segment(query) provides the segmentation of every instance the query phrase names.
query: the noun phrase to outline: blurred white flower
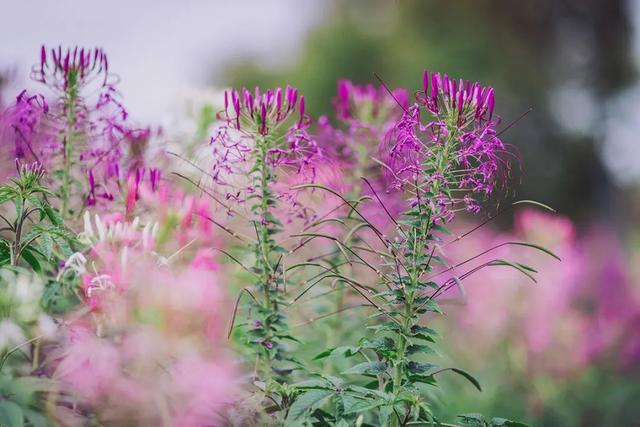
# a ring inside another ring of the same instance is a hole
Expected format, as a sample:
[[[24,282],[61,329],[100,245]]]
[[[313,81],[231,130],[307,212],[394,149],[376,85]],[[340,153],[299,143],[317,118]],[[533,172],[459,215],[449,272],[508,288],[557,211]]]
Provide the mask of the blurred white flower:
[[[23,343],[27,340],[26,339],[21,328],[10,320],[5,319],[5,320],[0,321],[0,352]]]
[[[158,231],[158,226],[157,222],[152,222],[145,224],[141,230],[139,217],[135,217],[132,222],[125,222],[118,220],[110,222],[105,221],[96,213],[93,222],[89,211],[85,211],[83,219],[84,225],[84,231],[79,234],[78,238],[83,243],[92,246],[103,243],[121,244],[127,246],[135,246],[140,243],[144,249],[149,249],[152,245]]]

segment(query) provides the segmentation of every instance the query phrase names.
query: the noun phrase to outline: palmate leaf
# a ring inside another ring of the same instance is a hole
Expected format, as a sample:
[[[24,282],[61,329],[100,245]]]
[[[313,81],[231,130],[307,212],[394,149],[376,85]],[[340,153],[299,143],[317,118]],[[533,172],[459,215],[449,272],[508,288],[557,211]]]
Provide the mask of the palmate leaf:
[[[341,394],[343,409],[343,414],[346,415],[361,413],[374,409],[386,404],[384,400],[361,399],[345,394]]]

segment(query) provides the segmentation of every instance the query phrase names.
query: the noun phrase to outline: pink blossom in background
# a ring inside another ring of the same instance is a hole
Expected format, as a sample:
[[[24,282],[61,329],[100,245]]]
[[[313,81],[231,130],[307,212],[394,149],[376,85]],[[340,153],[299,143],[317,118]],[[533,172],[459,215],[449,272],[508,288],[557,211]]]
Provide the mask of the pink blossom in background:
[[[158,265],[154,258],[131,247],[124,262],[119,252],[109,256],[103,247],[97,275],[111,278],[113,286],[94,290],[100,297],[100,305],[96,308],[88,301],[91,312],[71,321],[65,332],[65,339],[56,357],[54,378],[58,379],[78,404],[92,408],[100,420],[110,425],[152,425],[199,426],[216,423],[222,410],[234,403],[238,384],[236,370],[226,346],[226,328],[230,315],[226,292],[216,273],[209,268]],[[96,272],[88,275],[95,279]]]
[[[517,272],[494,267],[488,268],[464,280],[464,288],[467,294],[464,304],[459,306],[444,306],[454,324],[448,334],[463,355],[465,348],[473,348],[473,360],[490,360],[496,357],[505,345],[524,357],[520,362],[530,375],[547,375],[551,373],[563,376],[578,375],[597,363],[626,369],[639,363],[637,322],[640,317],[640,302],[637,289],[632,284],[630,276],[631,267],[625,255],[622,243],[611,230],[601,227],[594,227],[579,238],[571,221],[564,217],[530,209],[525,209],[516,214],[516,225],[514,233],[496,233],[487,226],[464,238],[464,244],[452,244],[445,249],[451,263],[465,259],[502,242],[511,241],[529,241],[546,247],[562,258],[562,262],[522,247],[502,248],[481,259],[501,258],[524,263],[540,271],[535,275],[539,283],[534,284]]]

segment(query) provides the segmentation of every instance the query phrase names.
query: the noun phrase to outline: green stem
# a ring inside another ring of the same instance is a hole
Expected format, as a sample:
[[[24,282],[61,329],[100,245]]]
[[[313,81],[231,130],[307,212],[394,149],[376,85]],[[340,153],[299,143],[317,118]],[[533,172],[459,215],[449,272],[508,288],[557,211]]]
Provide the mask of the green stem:
[[[272,291],[270,282],[273,276],[273,268],[269,258],[273,249],[271,242],[271,231],[269,218],[271,214],[270,205],[271,192],[269,185],[272,174],[267,162],[267,158],[268,142],[266,138],[261,141],[260,156],[258,160],[259,168],[259,185],[260,189],[259,220],[255,222],[258,230],[259,239],[257,251],[257,264],[260,270],[260,283],[263,296],[263,309],[266,315],[265,320],[264,327],[267,332],[266,340],[273,342],[271,316],[273,311],[275,311],[274,302],[271,295]],[[262,352],[264,355],[265,372],[268,377],[271,377],[272,367],[271,353],[268,348],[264,348]]]
[[[73,164],[72,155],[73,157],[73,144],[74,130],[77,118],[75,113],[78,96],[78,89],[74,79],[70,78],[65,101],[65,113],[67,121],[64,139],[63,140],[63,152],[62,187],[61,191],[62,205],[62,209],[61,213],[64,220],[68,213],[71,189],[71,171]]]

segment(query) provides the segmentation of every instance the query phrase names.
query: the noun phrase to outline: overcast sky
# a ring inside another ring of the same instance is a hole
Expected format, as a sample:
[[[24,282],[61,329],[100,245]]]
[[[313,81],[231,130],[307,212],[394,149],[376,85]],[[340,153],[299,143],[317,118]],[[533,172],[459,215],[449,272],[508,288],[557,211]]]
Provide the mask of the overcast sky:
[[[90,47],[101,46],[108,52],[110,66],[121,78],[120,90],[134,120],[166,123],[172,102],[181,91],[202,87],[212,79],[217,67],[233,58],[250,55],[267,64],[293,58],[311,28],[324,17],[323,0],[272,0],[268,1],[248,0],[211,1],[201,0],[110,0],[106,1],[84,0],[22,0],[4,2],[0,16],[0,67],[14,66],[16,73],[15,91],[26,84],[31,65],[39,59],[40,44],[71,46],[77,44]]]

